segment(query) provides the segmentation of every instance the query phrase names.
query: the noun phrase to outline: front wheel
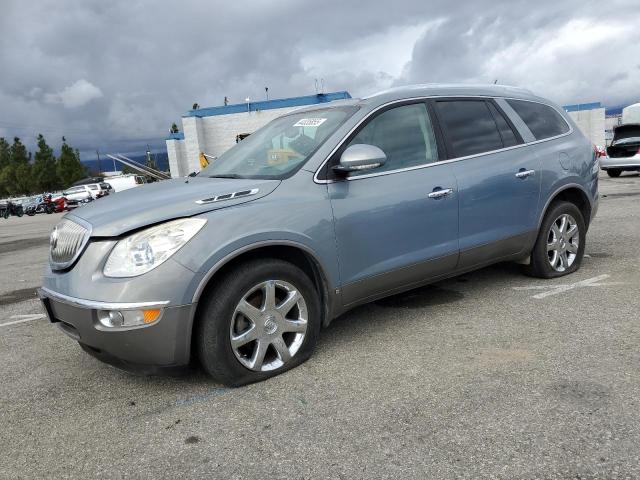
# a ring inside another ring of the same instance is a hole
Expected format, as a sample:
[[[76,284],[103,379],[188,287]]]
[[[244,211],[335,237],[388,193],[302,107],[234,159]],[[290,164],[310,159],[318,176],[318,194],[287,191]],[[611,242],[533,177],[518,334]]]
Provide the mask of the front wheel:
[[[524,268],[526,273],[533,276],[543,278],[553,278],[563,276],[574,272],[579,269],[584,254],[586,237],[586,225],[581,211],[572,203],[562,201],[553,204],[547,212],[541,225],[535,245],[531,254],[531,263]]]
[[[291,263],[276,259],[264,259],[245,262],[222,278],[214,280],[217,286],[207,292],[200,311],[196,331],[197,353],[204,370],[216,380],[230,386],[238,386],[266,379],[290,369],[302,363],[310,357],[317,341],[320,328],[320,301],[313,283],[303,271]]]
[[[613,178],[616,178],[620,176],[622,172],[622,170],[618,169],[608,169],[606,170],[608,175]]]

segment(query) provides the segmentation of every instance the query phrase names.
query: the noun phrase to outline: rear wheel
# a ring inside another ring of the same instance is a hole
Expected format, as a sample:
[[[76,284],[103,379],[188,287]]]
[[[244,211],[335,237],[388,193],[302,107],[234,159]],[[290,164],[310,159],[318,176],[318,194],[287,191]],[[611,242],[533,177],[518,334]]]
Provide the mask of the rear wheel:
[[[621,175],[622,171],[623,170],[617,169],[607,169],[607,173],[610,177],[615,178],[619,177]]]
[[[320,302],[313,284],[306,274],[295,265],[276,259],[264,259],[244,263],[220,279],[216,279],[216,286],[208,292],[200,313],[196,330],[197,353],[204,370],[216,380],[230,386],[238,386],[269,378],[301,364],[310,357],[317,341],[320,328]]]
[[[533,276],[543,278],[554,278],[572,273],[579,269],[584,254],[586,235],[586,226],[581,211],[572,203],[561,201],[550,206],[541,225],[535,245],[531,254],[531,263],[525,267],[525,272]]]

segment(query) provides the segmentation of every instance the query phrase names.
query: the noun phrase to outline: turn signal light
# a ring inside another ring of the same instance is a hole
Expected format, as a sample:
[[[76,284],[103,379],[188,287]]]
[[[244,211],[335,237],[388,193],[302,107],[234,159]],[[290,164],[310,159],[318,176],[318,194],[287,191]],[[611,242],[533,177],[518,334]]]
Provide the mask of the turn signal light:
[[[146,309],[148,310],[143,310],[143,322],[146,324],[151,323],[158,319],[160,315],[161,311],[160,309]]]

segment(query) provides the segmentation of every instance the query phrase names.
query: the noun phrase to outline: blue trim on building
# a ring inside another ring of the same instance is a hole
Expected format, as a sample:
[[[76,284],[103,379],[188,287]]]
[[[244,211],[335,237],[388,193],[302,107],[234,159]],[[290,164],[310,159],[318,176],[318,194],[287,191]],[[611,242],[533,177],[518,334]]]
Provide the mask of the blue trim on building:
[[[590,103],[576,104],[563,106],[563,109],[567,112],[571,112],[589,110],[600,108],[602,108],[602,106],[600,102],[592,102],[594,103]]]
[[[625,106],[617,106],[615,107],[610,107],[606,108],[605,113],[606,116],[617,116],[622,115],[622,111]]]
[[[295,97],[253,102],[213,107],[202,108],[188,111],[183,117],[203,117],[223,115],[253,111],[287,108],[319,104],[344,99],[350,99],[351,95],[346,91]]]
[[[166,136],[165,140],[184,140],[185,137],[183,132],[179,132],[175,133],[171,133],[167,138]]]

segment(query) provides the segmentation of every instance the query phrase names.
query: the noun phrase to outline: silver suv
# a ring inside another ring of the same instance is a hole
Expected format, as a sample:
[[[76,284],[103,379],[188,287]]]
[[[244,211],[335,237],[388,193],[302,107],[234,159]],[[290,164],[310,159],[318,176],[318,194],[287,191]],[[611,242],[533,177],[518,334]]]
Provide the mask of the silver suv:
[[[322,327],[354,306],[501,261],[520,261],[528,274],[550,279],[577,271],[584,253],[587,228],[596,211],[598,165],[593,147],[559,107],[522,89],[494,86],[418,86],[391,90],[365,99],[334,102],[299,110],[276,119],[222,155],[196,177],[156,183],[119,193],[65,216],[51,234],[50,262],[40,294],[50,320],[91,354],[122,367],[148,371],[184,365],[195,359],[216,379],[228,385],[240,385],[270,377],[302,363],[311,355]]]

